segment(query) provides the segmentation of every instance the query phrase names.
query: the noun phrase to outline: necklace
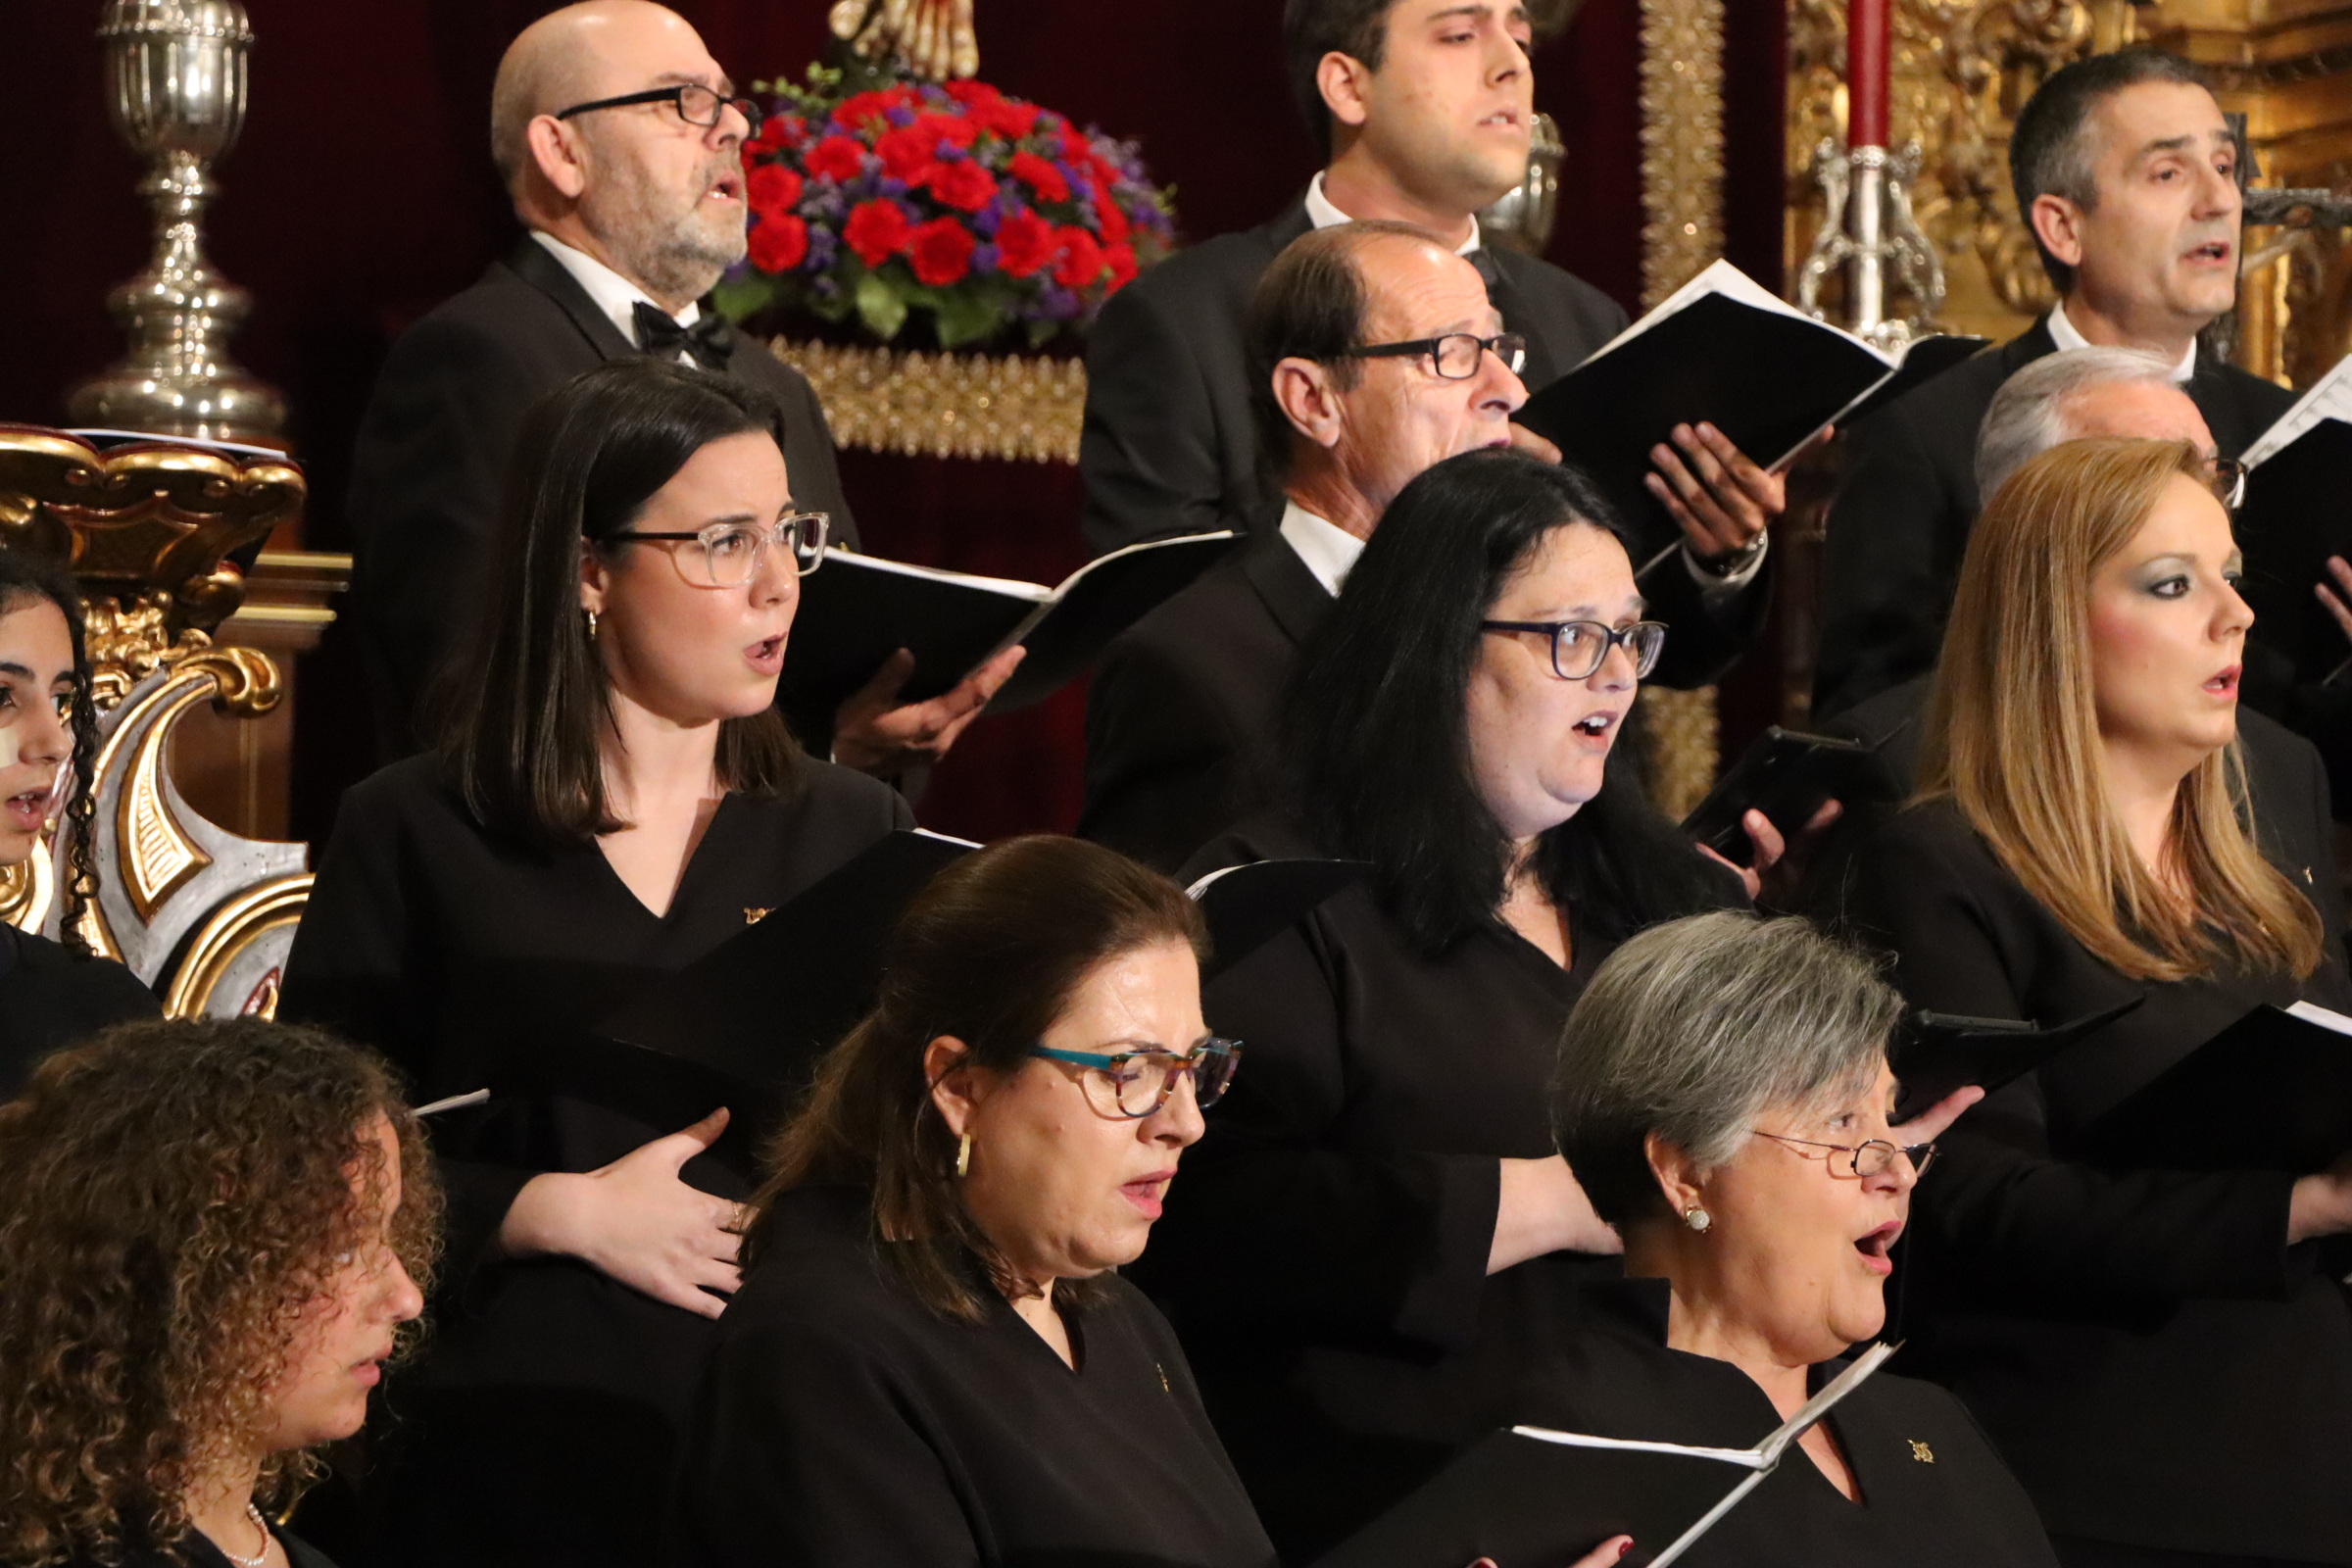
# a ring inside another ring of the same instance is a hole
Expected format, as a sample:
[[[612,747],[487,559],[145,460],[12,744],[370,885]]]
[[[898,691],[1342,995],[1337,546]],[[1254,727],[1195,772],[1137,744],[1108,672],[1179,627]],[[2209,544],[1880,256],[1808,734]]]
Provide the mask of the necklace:
[[[260,1533],[262,1544],[253,1556],[240,1556],[218,1542],[214,1544],[223,1556],[238,1568],[265,1568],[272,1539],[266,1521],[256,1505],[249,1501],[246,1514]]]

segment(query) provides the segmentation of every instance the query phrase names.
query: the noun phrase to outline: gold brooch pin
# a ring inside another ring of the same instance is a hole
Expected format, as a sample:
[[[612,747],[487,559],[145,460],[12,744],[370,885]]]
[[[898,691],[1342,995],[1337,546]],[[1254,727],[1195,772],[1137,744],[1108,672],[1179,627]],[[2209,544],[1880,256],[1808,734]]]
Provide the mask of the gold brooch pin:
[[[756,924],[771,912],[771,908],[765,907],[745,906],[744,913],[747,925]]]
[[[1164,1392],[1172,1394],[1172,1387],[1169,1382],[1167,1375],[1163,1366],[1155,1362],[1155,1369],[1158,1373]]]
[[[1931,1464],[1936,1462],[1931,1446],[1925,1442],[1917,1440],[1908,1440],[1912,1452],[1912,1457],[1919,1462]]]

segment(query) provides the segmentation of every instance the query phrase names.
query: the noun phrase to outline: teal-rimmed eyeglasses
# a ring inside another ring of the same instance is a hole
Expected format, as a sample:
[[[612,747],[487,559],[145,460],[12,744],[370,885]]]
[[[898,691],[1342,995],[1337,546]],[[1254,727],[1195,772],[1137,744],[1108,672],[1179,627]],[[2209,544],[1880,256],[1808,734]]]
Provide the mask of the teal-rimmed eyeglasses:
[[[1081,1067],[1080,1084],[1094,1106],[1101,1114],[1138,1120],[1152,1115],[1168,1102],[1180,1078],[1189,1072],[1194,1080],[1196,1103],[1203,1109],[1215,1102],[1229,1086],[1238,1067],[1242,1043],[1211,1037],[1182,1055],[1155,1045],[1137,1044],[1133,1049],[1108,1052],[1081,1052],[1035,1046],[1029,1054]]]

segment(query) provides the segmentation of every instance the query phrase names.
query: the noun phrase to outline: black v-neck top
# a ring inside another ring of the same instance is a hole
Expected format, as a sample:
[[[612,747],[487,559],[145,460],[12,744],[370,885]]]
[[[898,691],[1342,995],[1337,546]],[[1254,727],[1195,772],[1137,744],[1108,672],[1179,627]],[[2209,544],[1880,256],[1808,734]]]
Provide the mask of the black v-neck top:
[[[630,892],[595,845],[550,852],[484,829],[427,756],[387,768],[348,792],[287,966],[279,1016],[323,1024],[381,1051],[405,1072],[419,1102],[490,1088],[489,1105],[437,1120],[432,1132],[451,1197],[450,1241],[427,1352],[386,1389],[398,1422],[377,1436],[390,1540],[407,1561],[644,1562],[653,1554],[675,1435],[712,1333],[710,1320],[646,1297],[572,1257],[498,1261],[488,1249],[516,1192],[537,1172],[593,1170],[714,1108],[715,1102],[632,1107],[582,1068],[600,1060],[594,1027],[658,979],[680,969],[911,820],[904,799],[872,778],[804,760],[796,785],[781,798],[725,797],[704,832],[665,913],[658,917]],[[705,1155],[685,1165],[686,1181],[726,1198],[749,1196],[737,1170]]]
[[[1528,1368],[1543,1359],[1583,1278],[1616,1273],[1617,1260],[1560,1251],[1487,1274],[1499,1199],[1499,1159],[1553,1156],[1546,1093],[1567,1012],[1611,948],[1569,916],[1572,963],[1567,969],[1498,921],[1433,956],[1418,950],[1361,883],[1336,896],[1204,988],[1203,1012],[1212,1031],[1244,1042],[1241,1068],[1172,1188],[1149,1250],[1127,1272],[1169,1308],[1227,1446],[1286,1561],[1307,1562],[1348,1537],[1494,1423]],[[1185,876],[1258,859],[1326,854],[1297,822],[1271,813],[1243,823],[1200,852]]]
[[[982,1322],[948,1319],[919,1302],[883,1270],[870,1240],[870,1195],[852,1187],[807,1187],[785,1194],[774,1208],[767,1250],[725,1316],[691,1426],[672,1529],[678,1558],[710,1568],[845,1568],[849,1565],[1035,1565],[1039,1568],[1271,1568],[1274,1553],[1202,1408],[1172,1332],[1138,1290],[1109,1275],[1094,1304],[1065,1317],[1077,1362],[1074,1370],[1005,1302],[991,1294]]]
[[[1880,1370],[1845,1397],[1826,1420],[1860,1491],[1860,1502],[1847,1498],[1800,1447],[1788,1450],[1778,1467],[1681,1559],[1694,1568],[2036,1568],[2057,1563],[2033,1503],[1962,1404],[1939,1386]],[[1762,1388],[1731,1362],[1670,1348],[1666,1343],[1670,1291],[1665,1279],[1596,1282],[1585,1288],[1578,1324],[1562,1336],[1559,1357],[1536,1373],[1518,1410],[1519,1420],[1566,1431],[1697,1446],[1749,1448],[1784,1422]],[[1813,1393],[1846,1368],[1842,1358],[1811,1369]],[[1641,1543],[1652,1552],[1669,1543]]]

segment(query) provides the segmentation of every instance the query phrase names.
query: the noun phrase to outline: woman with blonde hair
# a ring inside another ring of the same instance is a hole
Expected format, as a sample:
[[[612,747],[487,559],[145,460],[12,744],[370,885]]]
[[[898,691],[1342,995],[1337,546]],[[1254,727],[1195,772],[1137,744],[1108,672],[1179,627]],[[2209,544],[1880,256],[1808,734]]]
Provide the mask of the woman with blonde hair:
[[[1857,923],[1890,948],[1906,1000],[1936,1011],[2057,1023],[2146,994],[2144,1004],[1989,1099],[1942,1140],[1948,1157],[1918,1195],[1911,1289],[1913,1362],[1960,1392],[2034,1496],[2067,1564],[2352,1562],[2352,1313],[2322,1241],[2352,1230],[2352,1160],[2302,1178],[2278,1171],[2198,1172],[2192,1150],[2140,1170],[2091,1162],[2082,1151],[2088,1125],[2258,1003],[2350,1005],[2320,760],[2249,794],[2236,741],[2237,690],[2250,612],[2236,591],[2239,556],[2202,455],[2185,443],[2101,439],[2064,444],[2024,465],[1994,496],[1971,537],[1929,711],[1917,800],[1873,839],[1856,869]]]

